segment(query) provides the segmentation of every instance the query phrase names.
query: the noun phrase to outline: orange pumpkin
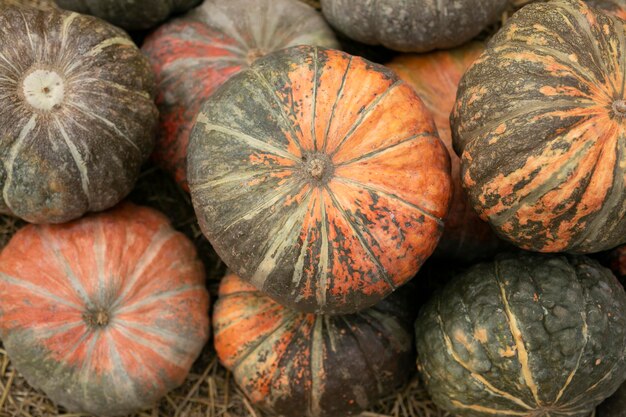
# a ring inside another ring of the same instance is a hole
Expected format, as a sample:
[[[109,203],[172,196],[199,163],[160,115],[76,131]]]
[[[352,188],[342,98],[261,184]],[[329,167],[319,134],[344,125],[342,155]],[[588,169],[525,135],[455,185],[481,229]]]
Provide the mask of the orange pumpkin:
[[[183,235],[172,228],[166,218],[154,210],[128,204],[112,210],[63,225],[49,226],[27,226],[18,232],[0,254],[0,335],[13,364],[31,385],[41,389],[54,401],[72,410],[100,415],[117,415],[126,414],[151,405],[169,390],[181,384],[208,337],[208,294],[204,285],[204,271],[191,242]]]
[[[358,311],[373,305],[411,278],[436,247],[443,228],[442,218],[447,214],[451,191],[449,155],[438,138],[432,117],[412,88],[387,68],[338,51],[309,46],[301,46],[284,50],[263,58],[227,82],[205,103],[192,133],[188,161],[188,173],[193,203],[202,229],[220,256],[232,270],[283,304],[306,312],[347,313]]]
[[[281,306],[232,273],[222,280],[214,313],[215,348],[222,363],[233,372],[235,380],[253,403],[268,408],[275,414],[292,417],[344,417],[357,414],[406,382],[414,370],[415,356],[413,352],[413,325],[416,309],[410,291],[403,289],[369,309],[357,314],[341,316],[326,316],[296,312]]]
[[[499,246],[500,242],[487,223],[478,216],[469,203],[465,192],[462,187],[460,172],[460,159],[453,150],[450,123],[450,114],[454,106],[458,85],[464,72],[484,50],[483,44],[474,42],[460,48],[426,54],[404,54],[397,57],[388,65],[404,80],[412,86],[433,114],[439,135],[451,155],[451,168],[454,191],[449,213],[446,219],[444,232],[435,255],[464,261],[468,261],[491,255]]]

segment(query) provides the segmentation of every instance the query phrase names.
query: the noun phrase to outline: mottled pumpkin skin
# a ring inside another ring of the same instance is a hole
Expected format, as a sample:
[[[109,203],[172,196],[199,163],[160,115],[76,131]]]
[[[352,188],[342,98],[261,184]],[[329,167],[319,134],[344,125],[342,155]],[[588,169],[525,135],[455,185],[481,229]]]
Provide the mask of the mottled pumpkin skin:
[[[403,289],[371,308],[357,314],[341,316],[327,316],[295,312],[280,305],[231,273],[222,280],[213,318],[216,350],[222,363],[233,372],[235,380],[252,402],[282,416],[293,417],[341,417],[356,415],[385,396],[391,394],[409,379],[414,365],[412,322],[415,317],[410,295]]]
[[[202,5],[182,17],[167,23],[146,39],[142,49],[150,60],[157,77],[157,102],[160,112],[160,129],[153,157],[158,163],[173,175],[179,184],[188,190],[186,175],[186,161],[189,138],[195,117],[204,101],[230,77],[248,67],[252,61],[271,52],[292,46],[307,44],[336,48],[338,44],[332,31],[317,11],[299,1],[289,0],[206,0]]]
[[[528,5],[514,15],[488,45],[486,51],[462,78],[452,119],[454,147],[462,159],[463,181],[474,207],[502,237],[525,249],[546,252],[590,253],[612,248],[626,241],[626,189],[624,180],[626,157],[622,149],[626,119],[624,60],[626,56],[626,27],[622,20],[596,11],[579,1],[559,0]]]
[[[56,0],[59,6],[65,9],[75,11],[80,13],[93,15],[108,21],[115,25],[128,30],[137,30],[148,29],[167,19],[171,14],[184,12],[201,3],[202,0],[151,0],[148,2],[144,1],[126,0]]]
[[[626,19],[626,0],[586,0],[587,3],[593,7],[599,8],[613,15],[621,18]]]
[[[351,38],[363,43],[375,45],[381,44],[391,49],[406,52],[425,52],[437,49],[446,49],[461,45],[476,36],[489,24],[498,21],[507,4],[507,0],[373,0],[321,0],[322,10],[331,25]]]
[[[208,337],[208,294],[204,285],[204,270],[193,245],[186,237],[172,228],[164,216],[151,209],[125,204],[113,210],[62,225],[30,225],[20,230],[0,253],[0,335],[13,364],[31,385],[43,390],[52,400],[70,410],[102,415],[123,415],[150,406],[168,391],[181,384]]]
[[[132,188],[142,164],[148,157],[153,147],[158,114],[153,100],[154,78],[148,62],[124,32],[96,18],[63,11],[42,11],[32,8],[6,6],[0,15],[0,104],[0,213],[10,214],[35,223],[62,223],[81,216],[87,212],[104,210],[118,203]]]
[[[411,278],[434,249],[440,237],[451,194],[450,164],[447,152],[438,137],[432,117],[411,87],[386,68],[338,51],[301,45],[264,57],[225,83],[204,105],[191,136],[188,175],[193,202],[202,230],[229,268],[284,305],[303,311],[335,314],[355,312],[373,305]]]
[[[533,254],[499,255],[494,262],[476,265],[453,280],[423,308],[416,323],[418,366],[428,390],[436,404],[454,414],[462,416],[511,416],[544,417],[588,416],[595,406],[616,391],[626,377],[626,293],[610,271],[589,258]]]
[[[53,10],[57,10],[58,8],[54,0],[0,0],[0,10],[6,6],[18,6],[33,7],[42,10],[48,11]]]
[[[600,417],[626,417],[626,384],[623,384],[613,396],[608,399],[598,406],[595,416]]]
[[[388,64],[400,77],[413,87],[433,115],[438,132],[451,157],[451,171],[454,192],[443,235],[435,252],[435,256],[467,262],[480,258],[491,256],[502,245],[487,223],[480,218],[473,209],[462,186],[460,171],[460,159],[453,150],[450,126],[450,114],[455,103],[458,84],[465,71],[484,50],[484,44],[476,42],[453,50],[433,52],[428,54],[407,54],[399,55]]]

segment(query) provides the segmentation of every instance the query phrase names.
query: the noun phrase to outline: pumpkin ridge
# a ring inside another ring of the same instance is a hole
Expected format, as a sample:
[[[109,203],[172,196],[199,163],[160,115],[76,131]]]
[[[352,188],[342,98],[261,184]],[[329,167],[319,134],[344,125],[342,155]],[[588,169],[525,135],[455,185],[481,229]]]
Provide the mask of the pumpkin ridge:
[[[322,148],[324,152],[327,152],[328,138],[330,130],[335,113],[336,107],[338,103],[343,95],[344,88],[346,83],[354,56],[350,56],[343,75],[339,89],[336,94],[334,101],[325,132],[323,142],[323,146]]]
[[[589,337],[586,311],[582,311],[581,315],[583,319],[583,324],[582,331],[585,341],[578,356],[578,358],[575,367],[568,376],[565,383],[558,393],[557,396],[553,402],[553,405],[556,405],[560,400],[575,377],[580,367],[582,359],[588,345]],[[581,283],[581,290],[584,291],[584,288]],[[576,278],[580,281],[577,273]]]
[[[88,209],[92,207],[90,187],[86,163],[84,159],[81,156],[75,143],[71,140],[57,115],[52,115],[54,121],[72,157],[80,176],[82,191],[86,198]]]
[[[491,395],[506,399],[514,403],[518,406],[528,410],[533,409],[524,402],[524,401],[505,391],[498,388],[478,373],[473,370],[469,363],[462,360],[453,345],[450,337],[447,333],[444,327],[444,323],[440,311],[440,299],[438,300],[437,315],[437,320],[442,337],[448,353],[452,359],[468,372],[472,378],[483,385],[486,391],[488,391]]]
[[[377,268],[380,275],[387,285],[393,290],[397,289],[397,286],[389,275],[388,271],[384,267],[375,255],[371,246],[364,237],[362,232],[354,223],[352,219],[337,200],[333,192],[326,185],[325,189],[331,198],[332,204],[339,213],[341,214],[345,221],[349,226],[373,264]],[[372,235],[370,234],[371,239],[378,245],[377,239]]]
[[[401,80],[397,80],[392,84],[382,93],[376,97],[362,110],[345,135],[335,147],[332,151],[328,150],[328,154],[332,160],[338,152],[340,152],[343,145],[352,135],[367,117],[369,117],[382,101],[396,88],[404,82]]]
[[[422,132],[401,140],[385,147],[379,148],[370,152],[361,155],[350,160],[336,163],[336,167],[346,166],[351,164],[357,162],[371,158],[385,152],[389,150],[420,138],[425,138],[432,137],[432,132]]]
[[[501,281],[502,278],[499,266],[499,259],[494,260],[494,278],[500,291],[500,297],[504,307],[504,311],[511,334],[517,348],[516,353],[520,367],[521,374],[527,386],[534,398],[537,406],[542,407],[543,405],[539,397],[538,388],[535,382],[530,366],[528,354],[524,340],[518,325],[516,316],[513,313],[509,304],[508,296],[504,287]]]
[[[329,255],[330,245],[328,244],[329,228],[329,218],[326,209],[326,202],[324,197],[324,193],[320,189],[319,193],[320,197],[320,214],[322,227],[321,230],[321,239],[322,239],[320,251],[320,270],[319,281],[316,290],[316,299],[319,304],[320,310],[323,310],[327,304],[327,300],[326,296],[329,291],[328,270],[329,262]],[[306,250],[307,246],[303,246],[302,251]]]
[[[323,366],[324,348],[323,332],[324,324],[320,315],[316,315],[314,324],[311,331],[310,338],[310,361],[311,383],[311,393],[308,406],[311,415],[316,416],[321,414],[320,402],[324,384],[321,376],[326,374]]]

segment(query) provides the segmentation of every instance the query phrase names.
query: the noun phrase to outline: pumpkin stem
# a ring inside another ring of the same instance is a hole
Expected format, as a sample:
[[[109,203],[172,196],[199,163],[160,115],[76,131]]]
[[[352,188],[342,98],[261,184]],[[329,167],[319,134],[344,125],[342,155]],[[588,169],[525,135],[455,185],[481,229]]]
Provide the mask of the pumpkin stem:
[[[613,109],[618,115],[622,116],[626,116],[626,100],[616,100],[613,104]]]
[[[95,328],[100,327],[104,327],[109,323],[110,319],[108,312],[100,308],[101,309],[87,311],[83,314],[83,318],[88,325]]]
[[[251,65],[253,62],[267,54],[263,49],[259,49],[255,48],[254,49],[250,49],[246,57],[248,65]]]

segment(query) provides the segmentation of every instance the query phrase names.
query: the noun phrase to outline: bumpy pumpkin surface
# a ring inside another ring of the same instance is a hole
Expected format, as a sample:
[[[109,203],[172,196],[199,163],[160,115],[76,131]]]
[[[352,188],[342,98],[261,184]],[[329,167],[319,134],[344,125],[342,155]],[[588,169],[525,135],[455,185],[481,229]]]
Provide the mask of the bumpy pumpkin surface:
[[[408,380],[414,365],[412,326],[414,315],[409,294],[402,290],[371,308],[357,314],[341,316],[326,316],[296,312],[283,307],[236,276],[231,274],[222,280],[214,314],[215,347],[222,363],[233,372],[234,378],[252,402],[269,409],[282,416],[297,417],[322,417],[355,415],[384,396],[390,394]]]
[[[446,219],[444,232],[435,254],[448,259],[452,258],[464,261],[470,261],[477,258],[491,256],[500,245],[500,241],[492,231],[488,224],[481,219],[472,208],[462,187],[460,172],[460,159],[453,150],[450,126],[450,115],[456,99],[457,88],[463,74],[484,49],[483,44],[477,42],[449,51],[443,51],[422,55],[399,55],[387,65],[413,87],[433,115],[439,135],[451,155],[451,171],[454,191],[449,213]]]
[[[530,254],[498,256],[495,262],[476,265],[452,281],[423,308],[416,323],[418,359],[418,365],[428,390],[438,405],[456,415],[465,416],[511,416],[544,417],[588,416],[595,406],[614,393],[626,377],[626,293],[611,272],[588,258]]]
[[[154,79],[148,62],[124,32],[96,18],[67,12],[8,6],[0,12],[0,163],[0,213],[11,214],[35,223],[64,222],[78,217],[89,211],[99,211],[115,205],[131,190],[141,166],[152,150],[157,119],[157,110],[152,98]]]
[[[461,45],[476,36],[489,24],[497,21],[507,5],[507,0],[413,0],[409,1],[399,0],[321,0],[322,10],[325,16],[333,26],[351,38],[364,43],[376,45],[381,44],[391,49],[407,52],[424,52],[436,49],[450,48]]]
[[[187,189],[186,172],[186,161],[189,138],[194,120],[204,100],[228,79],[250,65],[252,61],[271,52],[292,46],[308,44],[334,48],[338,45],[331,30],[317,11],[299,1],[289,0],[206,0],[202,5],[187,14],[164,25],[148,38],[142,48],[150,60],[157,76],[157,103],[159,107],[161,128],[153,156],[158,163],[174,175],[179,184]]]
[[[307,312],[345,313],[358,311],[374,304],[411,278],[434,249],[443,229],[442,219],[447,213],[451,191],[449,158],[444,146],[438,138],[432,117],[413,90],[388,69],[342,52],[307,46],[289,48],[258,60],[248,69],[227,81],[204,105],[191,136],[188,172],[193,203],[202,229],[220,256],[232,270],[285,305]]]
[[[20,230],[0,253],[0,336],[12,362],[29,383],[42,390],[54,401],[70,410],[102,415],[122,415],[150,406],[168,391],[182,383],[208,337],[208,294],[204,286],[204,270],[190,241],[171,227],[165,217],[154,210],[127,204],[113,210],[62,225],[28,226]]]
[[[597,409],[595,415],[598,417],[626,417],[626,384],[624,384],[618,390],[615,394],[600,405]]]
[[[558,0],[553,2],[528,5],[514,15],[492,40],[483,54],[463,77],[452,118],[454,147],[462,157],[462,179],[474,207],[501,236],[525,249],[546,252],[564,251],[586,253],[612,248],[626,240],[626,189],[624,179],[626,158],[622,148],[626,123],[625,61],[626,53],[626,27],[622,20],[595,11],[579,0]]]
[[[148,1],[120,0],[56,0],[60,7],[82,13],[93,15],[106,20],[117,26],[121,27],[128,30],[135,30],[148,29],[167,19],[171,14],[184,12],[199,4],[203,0],[152,0]]]

